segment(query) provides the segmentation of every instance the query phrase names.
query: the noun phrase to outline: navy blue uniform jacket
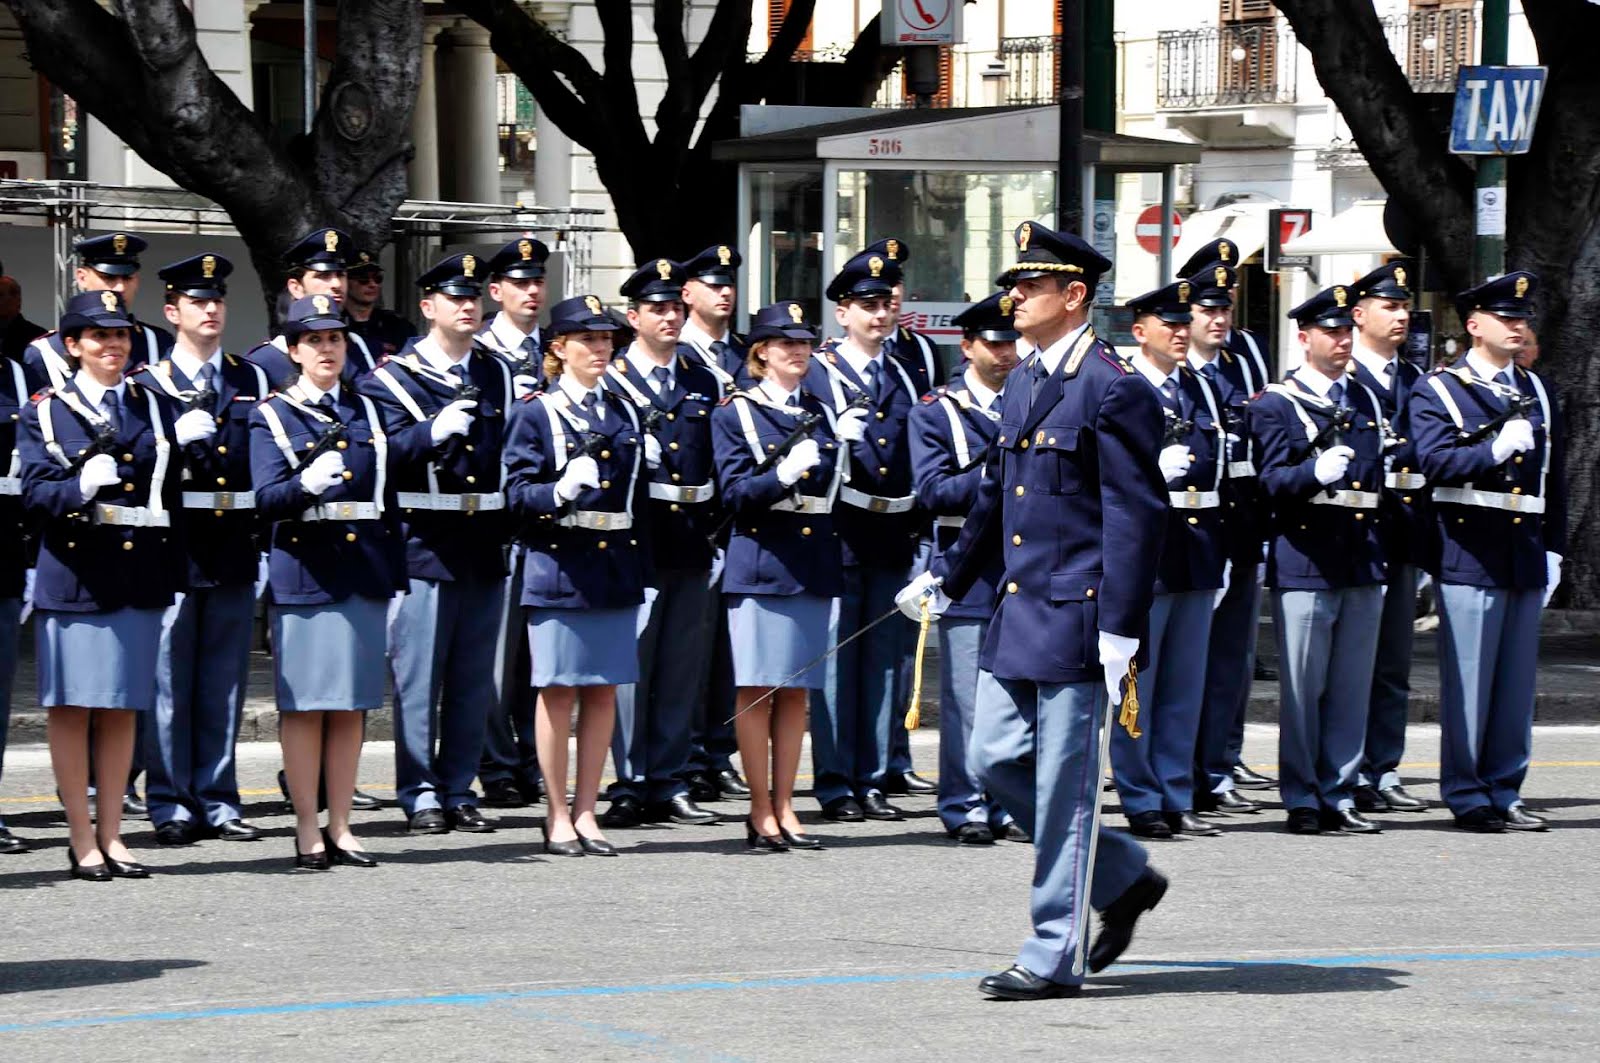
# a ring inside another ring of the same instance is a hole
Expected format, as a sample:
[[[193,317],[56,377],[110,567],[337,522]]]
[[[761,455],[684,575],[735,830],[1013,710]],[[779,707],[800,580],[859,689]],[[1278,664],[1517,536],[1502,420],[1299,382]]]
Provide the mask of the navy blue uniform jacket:
[[[1160,595],[1221,588],[1224,564],[1227,559],[1225,510],[1221,508],[1188,508],[1173,504],[1168,511],[1166,536],[1155,590]],[[1190,448],[1191,463],[1183,479],[1166,483],[1168,494],[1198,497],[1207,492],[1218,492],[1224,456],[1224,426],[1217,424],[1222,409],[1214,394],[1208,403],[1203,380],[1185,365],[1179,368],[1178,401],[1181,421],[1190,422],[1191,428],[1180,442]],[[1254,579],[1253,561],[1249,570],[1241,568],[1234,578]]]
[[[933,536],[935,561],[956,543],[961,529],[949,519],[964,519],[976,500],[984,472],[982,459],[998,433],[998,420],[978,408],[963,376],[947,386],[938,387],[927,394],[909,416],[915,489],[920,507],[935,517]],[[996,591],[1003,568],[1003,557],[996,552],[965,593],[943,614],[953,618],[987,620],[993,615]]]

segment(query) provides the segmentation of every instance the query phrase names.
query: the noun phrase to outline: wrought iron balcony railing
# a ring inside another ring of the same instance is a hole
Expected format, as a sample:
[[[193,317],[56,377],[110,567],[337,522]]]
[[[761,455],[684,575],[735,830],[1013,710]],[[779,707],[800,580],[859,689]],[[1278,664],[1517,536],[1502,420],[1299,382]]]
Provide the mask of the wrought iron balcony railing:
[[[1157,105],[1163,108],[1195,108],[1294,103],[1296,99],[1297,40],[1287,24],[1274,19],[1177,31],[1163,31],[1158,34],[1158,74]]]

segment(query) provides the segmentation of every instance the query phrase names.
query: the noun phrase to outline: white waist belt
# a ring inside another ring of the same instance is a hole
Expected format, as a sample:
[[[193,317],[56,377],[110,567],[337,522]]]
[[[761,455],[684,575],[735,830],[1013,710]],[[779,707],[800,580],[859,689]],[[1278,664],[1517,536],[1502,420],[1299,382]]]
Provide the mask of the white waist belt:
[[[803,496],[785,498],[773,504],[770,508],[774,511],[804,514],[831,514],[832,504],[830,499],[824,496]]]
[[[153,512],[148,507],[107,504],[96,504],[93,508],[93,522],[97,524],[130,527],[170,527],[170,514],[165,511]]]
[[[846,485],[840,488],[839,499],[846,504],[875,513],[903,513],[911,510],[916,500],[915,495],[892,497],[870,495]]]
[[[18,497],[21,493],[21,477],[0,477],[0,496],[10,495]]]
[[[557,521],[559,526],[601,531],[612,530],[629,530],[633,525],[632,515],[624,512],[578,510],[563,517]]]
[[[649,482],[648,487],[649,498],[657,500],[680,503],[698,503],[710,500],[714,494],[714,484],[710,482],[696,486],[684,487],[665,483]]]
[[[1357,491],[1345,489],[1336,491],[1330,496],[1325,492],[1320,492],[1311,499],[1312,504],[1332,505],[1356,509],[1377,509],[1380,495],[1376,492]]]
[[[255,497],[253,491],[227,492],[194,492],[184,491],[182,495],[182,506],[187,509],[234,510],[255,509]]]
[[[433,494],[425,492],[398,492],[397,503],[401,508],[449,512],[472,513],[482,511],[499,511],[505,509],[505,499],[502,493]]]
[[[1471,488],[1436,487],[1432,498],[1437,502],[1441,502],[1482,507],[1521,513],[1540,514],[1545,513],[1545,498],[1537,495],[1519,495],[1502,492],[1480,490]]]
[[[966,520],[965,516],[939,516],[935,518],[935,523],[937,527],[959,529],[963,528]]]
[[[354,521],[379,519],[381,514],[375,502],[333,502],[315,505],[303,511],[299,519],[303,521]]]
[[[1256,476],[1257,471],[1251,460],[1227,462],[1226,473],[1229,478],[1244,478]]]
[[[1185,492],[1169,491],[1169,504],[1176,509],[1201,509],[1218,508],[1220,504],[1220,494],[1215,491],[1203,491]]]
[[[1423,475],[1416,473],[1391,473],[1386,474],[1385,483],[1386,488],[1398,490],[1417,490],[1426,486],[1426,480]]]

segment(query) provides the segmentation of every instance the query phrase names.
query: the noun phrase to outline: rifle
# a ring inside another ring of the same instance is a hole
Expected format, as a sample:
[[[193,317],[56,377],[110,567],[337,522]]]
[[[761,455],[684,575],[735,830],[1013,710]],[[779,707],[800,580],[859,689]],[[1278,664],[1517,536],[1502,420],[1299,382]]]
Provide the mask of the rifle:
[[[339,420],[334,420],[328,425],[312,447],[307,450],[301,459],[301,468],[306,468],[321,455],[335,449],[338,443],[346,439],[348,435],[347,427]]]
[[[1479,443],[1487,440],[1494,435],[1510,420],[1522,418],[1538,406],[1537,397],[1520,393],[1515,399],[1509,400],[1508,408],[1496,415],[1483,425],[1471,432],[1462,431],[1461,442],[1468,445]]]
[[[194,410],[202,410],[209,414],[214,414],[218,404],[219,398],[218,392],[212,388],[199,388],[185,393],[182,399],[182,407],[185,414]]]
[[[117,441],[115,428],[107,422],[95,427],[95,434],[83,452],[72,461],[70,468],[72,472],[80,472],[89,459],[101,454],[109,454],[115,452]]]
[[[1310,442],[1310,451],[1316,454],[1320,449],[1344,445],[1343,432],[1349,428],[1351,419],[1356,414],[1354,408],[1342,404],[1333,408],[1330,419]]]
[[[1165,416],[1165,432],[1163,440],[1163,447],[1185,443],[1194,428],[1194,422],[1188,419],[1184,419],[1169,408],[1163,407],[1163,412]]]

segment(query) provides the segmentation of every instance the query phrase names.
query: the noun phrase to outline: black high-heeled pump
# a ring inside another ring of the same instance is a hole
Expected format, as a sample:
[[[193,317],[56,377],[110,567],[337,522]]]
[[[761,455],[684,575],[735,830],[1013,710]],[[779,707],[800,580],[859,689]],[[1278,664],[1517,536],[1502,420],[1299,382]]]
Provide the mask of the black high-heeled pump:
[[[805,834],[792,832],[780,825],[780,837],[793,849],[814,851],[826,848],[821,840]]]
[[[619,854],[616,849],[608,840],[586,836],[579,834],[578,840],[584,852],[588,855],[614,857]]]
[[[761,834],[754,826],[752,818],[747,817],[746,823],[747,833],[747,846],[750,850],[773,852],[788,852],[790,847],[783,838]]]
[[[297,870],[327,871],[331,869],[330,857],[326,850],[319,853],[303,853],[299,850],[297,837],[294,841],[295,849],[295,858],[294,865]]]
[[[325,844],[325,853],[331,857],[331,862],[346,866],[365,868],[370,868],[378,866],[378,861],[364,851],[343,848],[335,843],[329,831],[323,828],[322,833]]]
[[[105,865],[112,877],[136,879],[145,879],[150,877],[150,870],[143,865],[132,861],[120,861],[113,858],[105,850],[100,849]]]
[[[113,876],[105,863],[87,866],[81,865],[69,844],[69,864],[71,877],[75,879],[92,882],[109,882]]]
[[[546,854],[567,857],[580,857],[585,855],[586,850],[581,838],[557,842],[550,839],[548,824],[540,826],[544,840],[543,847]]]

